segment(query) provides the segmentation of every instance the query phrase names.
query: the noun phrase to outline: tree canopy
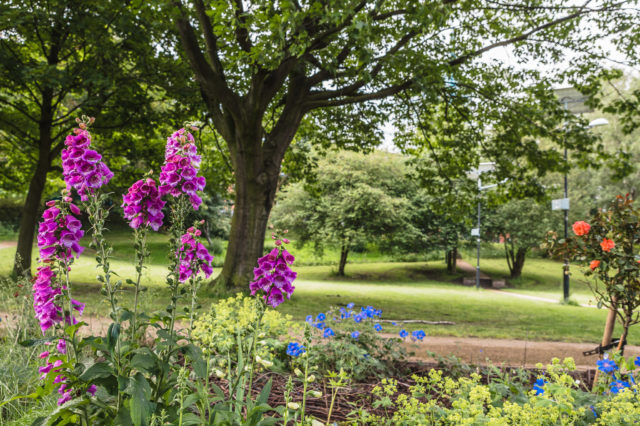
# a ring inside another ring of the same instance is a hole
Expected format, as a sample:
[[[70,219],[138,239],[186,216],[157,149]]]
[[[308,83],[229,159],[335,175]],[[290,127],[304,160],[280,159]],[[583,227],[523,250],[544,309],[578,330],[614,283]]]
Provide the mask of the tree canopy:
[[[329,244],[339,246],[341,254],[338,271],[338,275],[344,275],[348,255],[354,246],[373,241],[382,246],[402,245],[403,240],[416,239],[417,230],[411,222],[412,214],[408,188],[410,184],[406,177],[407,171],[401,156],[378,152],[367,155],[345,152],[332,154],[319,161],[317,180],[306,184],[302,182],[290,185],[280,193],[273,215],[273,221],[276,226],[290,229],[300,243],[312,242],[319,250]]]
[[[422,122],[435,118],[432,106],[438,105],[445,118],[443,126],[465,129],[451,142],[460,146],[455,155],[473,162],[479,157],[469,145],[480,142],[487,156],[496,156],[500,164],[497,173],[531,181],[537,167],[547,168],[562,161],[555,150],[541,150],[532,139],[540,135],[585,151],[594,143],[577,125],[560,135],[556,128],[568,119],[549,90],[552,83],[574,78],[580,73],[592,71],[604,54],[594,41],[614,33],[619,36],[611,41],[621,51],[630,52],[633,28],[639,14],[631,2],[606,1],[571,5],[542,0],[524,3],[443,0],[437,1],[384,1],[334,0],[323,2],[277,1],[236,1],[228,2],[197,0],[172,2],[167,8],[178,33],[181,49],[190,63],[213,124],[227,144],[236,179],[236,204],[225,265],[219,280],[224,285],[245,285],[251,276],[253,264],[262,251],[266,225],[278,184],[281,163],[301,124],[314,137],[337,146],[370,146],[380,140],[380,125],[393,116],[401,127],[419,115]],[[508,45],[520,63],[557,64],[570,56],[571,65],[565,69],[554,68],[550,76],[544,76],[533,67],[513,67],[497,61],[479,60],[485,53]],[[466,137],[484,133],[483,123],[494,128],[490,138]],[[420,107],[417,115],[412,105]]]

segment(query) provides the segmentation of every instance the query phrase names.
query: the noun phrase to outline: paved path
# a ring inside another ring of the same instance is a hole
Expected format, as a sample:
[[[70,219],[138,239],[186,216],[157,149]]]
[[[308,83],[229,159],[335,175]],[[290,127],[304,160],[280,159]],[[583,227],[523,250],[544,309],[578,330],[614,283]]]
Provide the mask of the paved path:
[[[559,300],[537,296],[495,289],[486,289],[494,292],[504,295],[517,298],[535,301],[558,304]],[[462,271],[471,274],[475,275],[475,267],[463,260],[458,259],[457,264],[457,268]],[[490,279],[490,277],[486,274],[481,271],[480,277],[483,278]],[[585,307],[596,308],[596,306],[587,304],[580,304],[580,306]]]
[[[456,268],[466,273],[470,276],[471,276],[475,277],[476,271],[476,267],[465,261],[461,259],[458,259],[456,263]],[[490,279],[492,278],[481,270],[480,273],[480,278],[483,279]]]

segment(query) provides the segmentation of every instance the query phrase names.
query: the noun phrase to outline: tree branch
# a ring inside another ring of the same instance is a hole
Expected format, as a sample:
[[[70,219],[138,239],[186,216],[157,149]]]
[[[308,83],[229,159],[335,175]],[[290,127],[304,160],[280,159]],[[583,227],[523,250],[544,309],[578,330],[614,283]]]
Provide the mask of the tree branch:
[[[179,9],[181,13],[181,17],[176,19],[176,23],[183,48],[192,67],[195,73],[196,78],[203,90],[212,101],[222,104],[235,118],[240,119],[239,106],[240,100],[236,94],[231,91],[221,75],[214,70],[203,55],[194,31],[182,7],[181,1],[176,1],[175,4]]]
[[[360,93],[348,96],[341,99],[336,99],[313,101],[305,102],[305,108],[307,111],[313,109],[323,107],[329,107],[347,105],[372,100],[382,99],[399,93],[409,88],[414,82],[412,78],[402,83],[388,87],[372,93]]]
[[[468,53],[449,61],[449,66],[457,66],[471,59],[496,48],[513,44],[525,40],[530,36],[549,28],[571,20],[577,17],[590,12],[592,10],[586,11],[583,8],[584,6],[577,11],[533,28],[517,36],[488,45],[473,52]]]
[[[194,3],[198,19],[201,25],[207,51],[209,58],[212,64],[213,70],[220,75],[223,80],[225,80],[224,71],[218,55],[217,40],[212,28],[211,22],[206,13],[204,4],[202,0],[194,0]]]

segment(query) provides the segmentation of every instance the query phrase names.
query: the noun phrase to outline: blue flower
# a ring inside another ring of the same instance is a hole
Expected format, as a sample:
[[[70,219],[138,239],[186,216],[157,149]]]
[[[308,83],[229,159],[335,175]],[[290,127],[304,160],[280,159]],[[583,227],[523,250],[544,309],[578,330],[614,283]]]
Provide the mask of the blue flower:
[[[538,378],[534,384],[532,389],[536,391],[536,395],[540,395],[544,393],[544,389],[543,388],[546,383],[549,383],[543,379],[545,378]]]
[[[363,319],[362,315],[361,314],[357,314],[353,316],[353,318],[356,323],[360,323]]]
[[[296,357],[297,357],[306,352],[305,347],[301,345],[296,342],[290,342],[287,347],[286,353],[291,356]]]
[[[324,328],[325,324],[323,322],[319,322],[317,323],[313,323],[313,326],[318,329],[322,330]]]
[[[353,309],[355,305],[354,303],[350,303],[346,305],[347,309]]]
[[[370,318],[372,318],[375,314],[376,310],[371,306],[367,306],[366,308],[362,307],[361,310],[365,317]]]
[[[396,322],[392,322],[392,323],[393,326],[397,326],[397,323]]]
[[[351,337],[354,339],[358,339],[360,334],[358,331],[354,331],[351,333]]]
[[[307,315],[306,320],[304,320],[308,323],[311,323],[313,320],[313,316],[311,315]]]
[[[628,382],[620,380],[614,380],[610,385],[610,392],[613,394],[617,394],[624,389],[630,387],[630,385]]]
[[[598,418],[598,415],[596,411],[594,406],[592,405],[591,404],[590,408],[595,418]]]
[[[382,310],[378,310],[380,309],[374,311],[374,315],[380,317],[382,313]]]
[[[379,332],[382,331],[382,326],[380,324],[377,323],[374,325],[374,329]]]
[[[634,360],[634,364],[639,367],[640,367],[640,356],[639,356]]]
[[[319,313],[316,318],[317,321],[320,322],[325,321],[326,319],[326,315],[323,313]]]
[[[323,336],[325,338],[327,338],[335,335],[335,332],[329,327],[328,327],[324,329]]]
[[[610,373],[616,370],[618,370],[618,367],[614,361],[608,358],[605,358],[605,359],[597,361],[597,365],[599,370],[605,373]]]
[[[415,341],[416,340],[422,341],[423,339],[426,335],[424,331],[422,330],[417,330],[412,332],[412,337]]]
[[[408,332],[404,329],[403,329],[399,332],[399,336],[404,339],[405,338],[408,336]]]

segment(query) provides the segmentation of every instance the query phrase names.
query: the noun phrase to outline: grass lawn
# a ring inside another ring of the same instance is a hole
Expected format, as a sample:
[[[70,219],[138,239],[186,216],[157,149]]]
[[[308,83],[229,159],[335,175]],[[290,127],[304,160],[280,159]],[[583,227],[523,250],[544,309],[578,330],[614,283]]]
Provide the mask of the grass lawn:
[[[456,322],[454,326],[406,327],[411,329],[424,328],[428,334],[582,342],[599,342],[606,312],[601,310],[518,299],[490,291],[459,286],[452,282],[460,276],[447,275],[442,261],[397,263],[384,262],[347,264],[347,277],[335,277],[335,265],[296,266],[299,276],[292,301],[284,304],[279,309],[292,315],[297,319],[326,310],[331,305],[353,302],[359,305],[372,305],[383,310],[386,319],[448,320]],[[556,299],[560,299],[559,274],[559,263],[543,259],[528,259],[521,279],[513,283],[516,288],[509,290]],[[166,238],[155,235],[149,241],[152,251],[151,264],[145,272],[143,283],[149,290],[143,295],[142,304],[149,310],[164,308],[168,300],[168,292],[163,283],[166,272]],[[95,279],[95,262],[88,251],[73,266],[74,296],[87,303],[86,313],[103,315],[109,310],[99,293],[99,287]],[[119,233],[112,240],[116,255],[112,262],[114,270],[124,279],[134,277],[132,240]],[[508,273],[504,259],[481,259],[483,270],[494,276],[506,276]],[[7,274],[10,270],[15,248],[0,249],[0,275]],[[588,298],[588,289],[574,267],[575,274],[572,282],[573,298]],[[216,299],[203,289],[201,299],[205,308]],[[129,291],[120,296],[123,304],[128,305],[132,299]],[[630,342],[637,342],[640,338],[640,331],[631,331]],[[293,253],[304,259],[308,254],[300,255],[292,248]]]

